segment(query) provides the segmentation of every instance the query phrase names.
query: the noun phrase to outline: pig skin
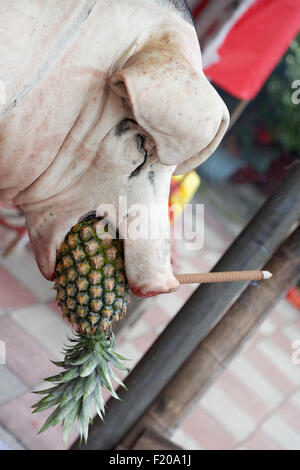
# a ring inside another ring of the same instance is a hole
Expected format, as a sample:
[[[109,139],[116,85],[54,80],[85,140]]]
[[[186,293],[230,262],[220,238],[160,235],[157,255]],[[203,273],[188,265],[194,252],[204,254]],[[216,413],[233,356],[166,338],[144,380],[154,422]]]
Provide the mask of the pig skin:
[[[125,266],[129,284],[136,295],[145,297],[175,290],[179,285],[172,272],[170,261],[168,209],[168,196],[172,172],[196,166],[209,156],[223,136],[228,123],[228,113],[224,104],[203,75],[200,50],[194,28],[176,13],[151,0],[36,0],[16,2],[1,0],[0,5],[0,78],[6,86],[6,102],[0,106],[0,201],[21,206],[24,212],[32,246],[40,270],[47,279],[53,280],[57,252],[67,232],[85,214],[94,211],[100,216],[100,204],[112,204],[115,208],[120,236],[124,238]],[[125,237],[125,222],[135,217],[130,211],[120,217],[118,196],[126,196],[128,207],[142,202],[147,206],[155,204],[160,206],[153,223],[162,223],[164,236],[154,240]],[[137,147],[137,136],[143,136],[147,159]],[[125,118],[132,124],[126,132],[118,132],[118,127]]]

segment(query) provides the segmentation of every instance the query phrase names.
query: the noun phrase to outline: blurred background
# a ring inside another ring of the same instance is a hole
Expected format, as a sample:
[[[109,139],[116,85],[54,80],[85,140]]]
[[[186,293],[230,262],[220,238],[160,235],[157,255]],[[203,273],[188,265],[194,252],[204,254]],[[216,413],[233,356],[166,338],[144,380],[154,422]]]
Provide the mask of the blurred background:
[[[175,202],[183,205],[189,202],[205,204],[204,247],[197,253],[186,250],[184,240],[172,240],[172,260],[175,272],[205,272],[210,270],[289,171],[299,164],[300,134],[300,95],[296,93],[300,83],[300,8],[290,1],[245,0],[241,1],[189,0],[189,5],[193,13],[202,51],[205,71],[228,106],[232,117],[232,126],[217,151],[196,171],[182,177],[173,178],[170,194],[170,205]],[[187,449],[300,449],[300,366],[291,361],[293,341],[300,340],[300,282],[289,289],[237,355],[206,392],[185,413],[180,425],[169,438],[175,446]],[[69,329],[55,304],[55,295],[51,284],[42,278],[35,264],[21,213],[18,208],[0,205],[0,339],[6,344],[6,364],[0,365],[0,449],[62,449],[60,429],[51,429],[40,436],[36,434],[47,414],[32,415],[29,408],[36,398],[30,392],[41,385],[42,378],[56,372],[49,359],[57,359]],[[135,365],[198,286],[184,285],[177,292],[140,301],[132,300],[132,313],[117,334],[117,351],[131,359],[130,367]],[[174,217],[183,217],[181,211],[171,217],[172,226]],[[193,225],[192,219],[184,221]]]

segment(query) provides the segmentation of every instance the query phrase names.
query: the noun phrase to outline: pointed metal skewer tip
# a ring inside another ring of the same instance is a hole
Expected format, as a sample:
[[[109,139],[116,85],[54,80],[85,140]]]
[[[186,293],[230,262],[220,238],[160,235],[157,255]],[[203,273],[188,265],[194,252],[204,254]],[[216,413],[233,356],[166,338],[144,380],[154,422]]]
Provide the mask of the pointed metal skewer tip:
[[[262,271],[263,275],[263,279],[269,279],[273,277],[271,276],[273,276],[271,272],[267,271]]]

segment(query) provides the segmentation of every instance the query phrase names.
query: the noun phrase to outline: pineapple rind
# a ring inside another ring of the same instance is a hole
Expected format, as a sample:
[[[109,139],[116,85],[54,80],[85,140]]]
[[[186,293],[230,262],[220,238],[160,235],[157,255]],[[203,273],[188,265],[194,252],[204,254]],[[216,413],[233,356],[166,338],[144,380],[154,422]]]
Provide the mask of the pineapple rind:
[[[114,398],[119,398],[112,386],[111,378],[124,388],[126,388],[124,384],[112,370],[111,365],[123,371],[129,371],[123,362],[128,360],[114,352],[114,336],[111,330],[105,332],[98,330],[95,334],[91,335],[76,333],[74,337],[68,339],[73,343],[65,351],[65,360],[59,363],[64,370],[61,374],[47,378],[46,381],[55,383],[55,386],[50,389],[34,392],[40,394],[45,394],[44,398],[32,406],[35,412],[43,411],[51,407],[57,406],[48,418],[38,433],[42,432],[62,422],[63,438],[65,445],[76,421],[79,426],[80,435],[87,443],[89,425],[93,418],[93,411],[94,407],[101,420],[105,413],[105,406],[102,391],[102,385],[108,390]]]
[[[57,291],[57,303],[61,307],[63,314],[72,324],[76,324],[82,333],[93,334],[100,329],[104,331],[110,329],[112,323],[124,317],[129,299],[128,288],[124,269],[123,256],[123,246],[120,240],[111,238],[108,225],[102,220],[92,217],[75,225],[67,235],[57,256],[55,287]]]
[[[49,389],[35,392],[46,396],[33,406],[35,412],[43,411],[56,405],[56,407],[38,433],[40,433],[62,422],[63,440],[66,442],[74,425],[78,423],[81,437],[87,442],[89,425],[92,420],[94,408],[102,420],[105,412],[105,406],[101,387],[107,388],[113,397],[118,398],[111,382],[111,378],[122,387],[127,388],[113,371],[111,365],[124,371],[129,371],[123,363],[126,359],[114,352],[114,337],[112,331],[112,323],[122,318],[126,311],[129,296],[123,261],[123,246],[120,240],[111,238],[108,225],[94,216],[73,226],[65,238],[57,257],[55,284],[57,304],[61,307],[62,313],[78,330],[72,338],[68,338],[71,343],[64,351],[65,356],[63,361],[53,363],[64,370],[60,374],[44,379],[56,385]]]

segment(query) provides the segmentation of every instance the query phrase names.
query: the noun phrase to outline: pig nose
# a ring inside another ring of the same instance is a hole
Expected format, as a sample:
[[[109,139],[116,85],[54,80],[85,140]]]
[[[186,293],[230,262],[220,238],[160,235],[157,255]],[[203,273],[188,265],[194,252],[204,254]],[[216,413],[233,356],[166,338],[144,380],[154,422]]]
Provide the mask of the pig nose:
[[[126,274],[128,282],[132,291],[136,296],[143,297],[148,297],[162,293],[172,292],[178,288],[179,284],[172,271],[170,259],[170,251],[169,240],[164,239],[158,240],[124,239],[125,266]]]

